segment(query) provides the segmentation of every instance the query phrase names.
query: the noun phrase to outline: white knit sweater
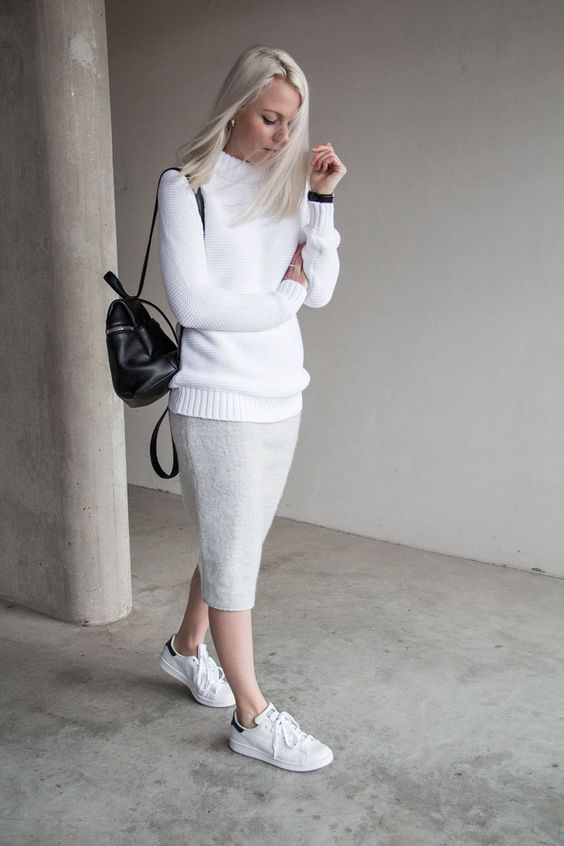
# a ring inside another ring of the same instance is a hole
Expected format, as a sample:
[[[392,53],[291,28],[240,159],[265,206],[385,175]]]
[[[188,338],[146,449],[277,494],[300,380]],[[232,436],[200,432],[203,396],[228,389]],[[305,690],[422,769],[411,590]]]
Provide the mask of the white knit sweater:
[[[202,187],[205,207],[205,238],[194,192],[186,178],[174,169],[163,173],[158,193],[159,213],[159,260],[168,303],[176,319],[183,327],[181,367],[170,382],[169,408],[177,413],[221,420],[271,422],[293,416],[302,409],[302,392],[309,383],[310,375],[303,365],[304,348],[296,313],[302,304],[317,308],[329,303],[339,274],[338,246],[341,238],[333,223],[334,204],[308,201],[306,186],[300,213],[278,222],[262,216],[242,225],[233,225],[234,216],[255,190],[262,173],[257,166],[221,151],[211,179]],[[306,241],[302,254],[308,287],[284,276],[298,244]]]

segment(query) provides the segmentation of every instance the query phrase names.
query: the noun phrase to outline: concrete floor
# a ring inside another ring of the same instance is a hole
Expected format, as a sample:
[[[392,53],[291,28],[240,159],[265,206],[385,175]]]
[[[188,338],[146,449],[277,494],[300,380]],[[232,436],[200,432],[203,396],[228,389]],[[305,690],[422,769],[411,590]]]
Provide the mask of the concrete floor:
[[[335,761],[313,773],[291,773],[231,752],[226,741],[232,709],[212,709],[195,703],[187,690],[159,671],[158,652],[180,620],[197,551],[178,496],[139,488],[130,488],[134,600],[134,613],[117,623],[93,628],[68,625],[5,602],[1,603],[2,662],[0,843],[7,846],[82,846],[256,844],[431,846],[564,844],[562,631],[564,583],[549,577],[412,549],[276,518],[267,539],[253,617],[257,674],[265,695],[334,749]],[[209,652],[217,657],[208,632]]]

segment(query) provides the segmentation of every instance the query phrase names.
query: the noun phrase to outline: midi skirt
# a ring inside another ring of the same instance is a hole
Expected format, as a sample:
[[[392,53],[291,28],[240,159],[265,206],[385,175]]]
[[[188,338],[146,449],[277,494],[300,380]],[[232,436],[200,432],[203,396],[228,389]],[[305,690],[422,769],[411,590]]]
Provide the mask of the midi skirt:
[[[268,422],[226,421],[179,414],[169,410],[171,431],[177,453],[183,502],[190,522],[197,529],[203,601],[212,607],[225,610],[246,610],[254,607],[263,544],[272,523],[286,483],[297,443],[302,412],[280,421]]]

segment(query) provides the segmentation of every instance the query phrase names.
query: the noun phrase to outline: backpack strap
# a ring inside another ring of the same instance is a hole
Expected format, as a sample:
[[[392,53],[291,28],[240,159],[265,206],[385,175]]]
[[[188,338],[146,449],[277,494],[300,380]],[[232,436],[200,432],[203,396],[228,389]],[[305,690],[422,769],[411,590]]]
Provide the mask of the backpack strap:
[[[136,296],[140,298],[143,288],[148,262],[154,228],[158,210],[158,191],[163,174],[170,170],[174,170],[180,173],[180,168],[176,167],[171,167],[164,170],[159,177],[152,221],[150,233],[143,265],[140,279],[139,288]],[[205,220],[203,196],[200,187],[195,194],[203,226],[205,233]],[[189,180],[189,176],[185,178]]]
[[[173,463],[170,473],[165,472],[159,462],[157,454],[157,442],[159,429],[164,418],[170,410],[167,403],[167,407],[157,422],[152,434],[150,444],[150,455],[152,467],[159,477],[165,479],[173,479],[178,473],[178,458],[171,431],[171,438],[173,457]],[[158,187],[149,239],[142,271],[139,289],[136,296],[139,297],[143,287],[150,249],[152,236],[158,208]],[[195,195],[202,223],[204,235],[205,235],[205,213],[203,195],[199,187]],[[181,324],[178,340],[178,360],[180,365],[181,348],[183,327]],[[163,174],[169,170],[175,170],[180,172],[180,168],[172,167],[162,172],[159,178],[159,184]],[[105,279],[110,274],[106,274]],[[108,278],[108,283],[112,284]],[[121,288],[121,283],[117,280]]]
[[[166,479],[173,479],[178,473],[179,468],[177,455],[171,431],[171,440],[173,452],[173,462],[171,472],[167,474],[160,465],[157,454],[157,443],[159,428],[164,418],[169,411],[168,404],[165,410],[159,419],[155,427],[151,436],[150,447],[150,457],[153,468],[159,477]],[[169,424],[170,426],[170,417]]]

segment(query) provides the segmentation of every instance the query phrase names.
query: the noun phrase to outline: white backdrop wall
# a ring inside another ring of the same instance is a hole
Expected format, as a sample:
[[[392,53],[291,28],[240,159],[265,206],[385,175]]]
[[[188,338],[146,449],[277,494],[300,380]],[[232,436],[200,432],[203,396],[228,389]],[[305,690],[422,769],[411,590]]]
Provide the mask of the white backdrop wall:
[[[139,279],[159,173],[174,162],[175,149],[204,121],[220,83],[236,56],[249,44],[264,43],[288,49],[307,74],[312,93],[311,144],[330,140],[349,170],[336,192],[335,222],[342,236],[340,278],[332,301],[324,309],[298,311],[311,382],[304,394],[303,427],[279,516],[433,551],[563,576],[564,456],[563,318],[564,104],[564,6],[560,0],[425,0],[358,0],[344,4],[334,0],[260,0],[196,2],[108,0],[107,7],[120,277],[133,291]],[[163,483],[151,470],[148,440],[165,402],[126,413],[129,482],[179,493],[178,480]],[[155,238],[145,295],[167,309],[159,273]],[[161,440],[162,461],[170,462],[168,426]]]

